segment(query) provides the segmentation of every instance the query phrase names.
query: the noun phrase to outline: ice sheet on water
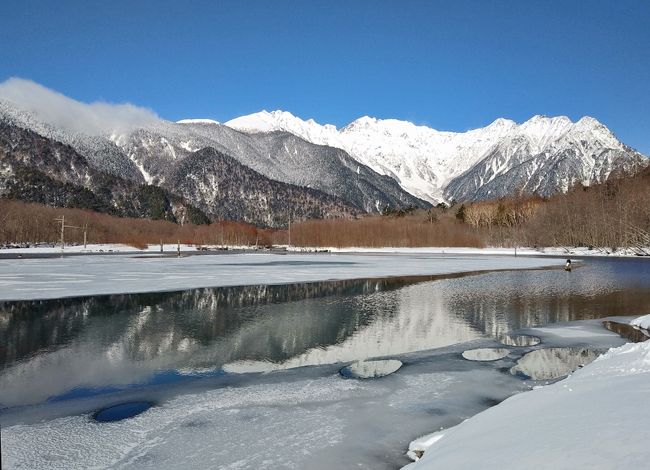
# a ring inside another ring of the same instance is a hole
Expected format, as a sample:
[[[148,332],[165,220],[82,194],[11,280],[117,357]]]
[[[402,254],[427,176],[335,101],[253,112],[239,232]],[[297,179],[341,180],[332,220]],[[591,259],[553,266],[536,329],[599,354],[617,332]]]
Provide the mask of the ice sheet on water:
[[[180,258],[143,258],[131,255],[117,256],[83,256],[66,258],[24,259],[5,260],[0,266],[0,300],[40,299],[118,293],[172,291],[191,288],[261,284],[277,284],[335,279],[354,279],[379,277],[444,274],[499,269],[527,269],[561,265],[554,259],[496,256],[447,256],[420,254],[369,254],[365,255],[345,254],[235,254],[219,256],[192,256]]]
[[[100,424],[92,420],[92,412],[107,405],[106,401],[123,402],[135,398],[126,392],[104,397],[93,397],[82,413],[84,402],[47,403],[34,407],[29,423],[25,419],[25,409],[13,416],[3,416],[2,456],[6,468],[77,468],[86,466],[128,468],[298,468],[323,469],[351,467],[373,469],[395,468],[408,462],[404,454],[409,440],[442,427],[447,429],[515,393],[528,389],[526,382],[501,370],[503,363],[477,363],[464,360],[459,353],[468,347],[459,345],[432,351],[406,354],[399,357],[408,366],[378,381],[346,380],[338,375],[338,365],[315,366],[260,374],[235,374],[198,380],[171,391],[164,389],[157,397],[146,397],[147,390],[138,391],[137,400],[151,398],[158,405],[128,420]],[[614,335],[606,337],[615,343],[621,340]],[[485,347],[495,341],[485,339]]]
[[[134,468],[334,468],[392,468],[407,462],[400,449],[410,438],[429,430],[431,426],[450,426],[485,408],[492,399],[501,399],[525,388],[519,379],[502,373],[496,367],[470,371],[457,353],[428,360],[418,357],[406,368],[379,381],[346,380],[338,374],[336,365],[270,372],[236,385],[211,386],[156,400],[158,405],[135,417],[120,422],[98,423],[92,420],[92,413],[61,417],[27,424],[15,424],[3,430],[2,451],[7,468],[67,468],[83,466]],[[64,404],[49,403],[41,407],[68,406]]]

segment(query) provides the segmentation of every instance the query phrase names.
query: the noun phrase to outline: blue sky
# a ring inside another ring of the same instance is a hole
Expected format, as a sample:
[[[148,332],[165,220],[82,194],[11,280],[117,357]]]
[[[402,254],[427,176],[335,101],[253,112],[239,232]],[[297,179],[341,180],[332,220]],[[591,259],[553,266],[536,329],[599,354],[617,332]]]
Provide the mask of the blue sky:
[[[535,114],[566,115],[575,120],[584,115],[592,115],[610,127],[624,142],[650,155],[650,1],[551,0],[545,1],[378,1],[134,1],[4,1],[0,6],[0,82],[12,76],[30,79],[81,101],[129,102],[150,108],[166,119],[205,117],[221,121],[263,109],[284,109],[301,117],[342,126],[362,115],[406,119],[440,129],[460,131],[485,125],[501,116],[521,122]]]

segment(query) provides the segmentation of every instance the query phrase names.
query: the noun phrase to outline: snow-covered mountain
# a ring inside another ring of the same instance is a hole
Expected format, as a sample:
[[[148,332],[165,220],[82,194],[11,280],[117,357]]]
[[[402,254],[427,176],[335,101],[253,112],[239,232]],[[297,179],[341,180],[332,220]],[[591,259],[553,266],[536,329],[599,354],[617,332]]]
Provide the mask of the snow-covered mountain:
[[[391,119],[381,120],[365,116],[340,129],[330,125],[321,125],[310,119],[306,121],[284,111],[263,111],[226,122],[227,126],[249,133],[263,133],[275,131],[289,132],[313,143],[335,147],[345,150],[355,159],[382,174],[393,177],[408,192],[431,202],[454,200],[472,200],[504,196],[520,190],[545,196],[557,191],[566,191],[568,187],[577,182],[588,184],[605,180],[612,172],[631,171],[647,164],[647,158],[618,141],[610,130],[593,118],[585,117],[574,123],[565,116],[555,117],[536,116],[521,124],[505,119],[498,119],[486,127],[464,132],[445,132],[403,121]]]
[[[232,217],[242,206],[246,209],[242,219],[275,226],[286,211],[271,193],[276,189],[296,203],[309,200],[310,210],[290,208],[295,215],[321,213],[327,216],[381,211],[384,207],[429,207],[430,203],[453,200],[460,201],[500,197],[522,191],[544,195],[566,190],[575,183],[589,184],[606,180],[610,175],[635,171],[648,164],[648,159],[620,142],[607,128],[594,119],[586,117],[575,123],[565,117],[536,116],[521,124],[499,118],[486,127],[465,132],[445,132],[399,120],[362,117],[342,128],[301,119],[283,111],[261,112],[228,121],[225,125],[211,119],[189,119],[173,122],[162,119],[152,111],[129,104],[82,103],[26,80],[12,79],[0,84],[0,122],[6,124],[6,132],[16,128],[28,130],[53,142],[67,145],[86,160],[93,169],[132,183],[158,186],[195,204],[210,217]],[[302,190],[277,186],[272,181],[302,187]],[[235,172],[241,177],[228,179],[225,170]],[[244,181],[255,187],[233,188]],[[238,198],[226,204],[221,197]],[[12,146],[12,137],[7,136],[7,146]],[[215,152],[200,152],[211,147]],[[50,142],[47,147],[59,148]]]
[[[234,158],[244,165],[270,179],[317,190],[342,199],[364,212],[377,212],[387,205],[393,207],[405,207],[409,206],[426,207],[427,203],[404,190],[394,179],[383,176],[355,160],[345,151],[335,147],[317,145],[291,133],[281,131],[250,135],[213,122],[189,122],[175,123],[167,121],[159,122],[124,133],[111,135],[111,141],[122,150],[139,167],[147,181],[165,187],[171,184],[168,172],[195,151],[209,147]],[[183,165],[185,169],[194,173],[206,170]]]
[[[242,220],[259,225],[276,227],[286,225],[289,215],[297,220],[319,217],[354,217],[366,212],[376,212],[385,207],[428,207],[428,203],[415,197],[401,188],[395,180],[377,173],[353,159],[344,151],[338,148],[316,145],[287,132],[275,132],[251,136],[210,120],[186,120],[176,123],[156,118],[126,126],[114,126],[112,120],[93,115],[99,123],[91,132],[62,122],[60,114],[79,114],[79,102],[67,103],[56,113],[48,114],[39,109],[28,109],[0,97],[0,139],[6,146],[0,146],[0,198],[8,192],[21,199],[40,202],[61,200],[64,206],[75,206],[76,200],[61,196],[60,182],[65,185],[80,165],[89,168],[87,178],[72,181],[76,186],[95,191],[104,181],[124,180],[136,188],[144,184],[160,188],[187,201],[212,219]],[[28,130],[35,148],[30,152],[26,145],[21,156],[39,156],[46,148],[48,153],[60,153],[64,148],[66,157],[47,167],[43,158],[15,159],[11,150],[16,144],[16,134]],[[45,196],[27,191],[35,180],[34,171],[42,178],[55,178],[48,187],[54,188]],[[105,198],[93,205],[120,214],[127,214],[120,201]]]

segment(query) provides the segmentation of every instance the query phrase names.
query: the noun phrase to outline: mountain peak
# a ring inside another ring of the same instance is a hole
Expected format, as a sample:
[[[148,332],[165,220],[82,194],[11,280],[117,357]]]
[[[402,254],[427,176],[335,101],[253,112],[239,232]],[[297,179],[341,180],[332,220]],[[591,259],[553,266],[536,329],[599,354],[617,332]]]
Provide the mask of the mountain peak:
[[[606,127],[596,119],[590,116],[584,116],[578,120],[575,125],[580,128],[599,128]]]
[[[312,119],[305,121],[289,112],[281,110],[275,110],[271,111],[263,110],[255,113],[235,118],[226,122],[226,126],[245,132],[270,132],[280,130],[294,132],[297,128],[301,128],[305,126],[318,127],[321,126]]]
[[[355,129],[367,128],[377,124],[380,121],[377,119],[366,115],[356,119],[345,126],[342,130],[343,131]]]
[[[516,122],[512,120],[504,118],[497,118],[485,128],[487,129],[494,130],[507,130],[512,128],[516,126]]]
[[[544,124],[548,125],[557,124],[564,124],[562,125],[572,124],[572,121],[568,117],[563,115],[557,116],[537,115],[533,115],[529,120],[525,121],[522,125],[531,125]]]

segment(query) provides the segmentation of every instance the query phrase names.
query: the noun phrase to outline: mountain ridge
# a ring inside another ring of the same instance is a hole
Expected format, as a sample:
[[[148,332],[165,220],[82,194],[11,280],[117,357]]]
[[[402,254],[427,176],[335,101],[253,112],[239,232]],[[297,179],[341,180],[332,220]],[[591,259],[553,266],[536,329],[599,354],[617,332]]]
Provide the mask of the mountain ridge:
[[[312,119],[305,121],[285,111],[263,111],[228,121],[224,124],[248,133],[261,133],[280,130],[293,133],[313,142],[343,149],[356,159],[378,172],[395,178],[405,190],[432,203],[469,199],[507,196],[507,192],[480,188],[513,168],[503,163],[503,158],[497,158],[488,165],[494,167],[479,178],[471,170],[492,153],[501,157],[515,154],[518,147],[525,146],[528,157],[538,157],[537,166],[541,166],[552,150],[564,152],[566,148],[558,150],[553,147],[570,133],[575,138],[580,135],[589,141],[598,142],[597,148],[589,149],[589,156],[599,156],[601,149],[607,149],[617,154],[619,158],[605,161],[618,161],[623,154],[628,154],[630,161],[624,165],[626,171],[644,166],[647,162],[643,155],[618,141],[609,129],[593,117],[585,116],[575,122],[564,116],[550,117],[538,114],[520,124],[506,118],[497,118],[487,126],[462,132],[442,131],[396,119],[380,119],[364,116],[339,129],[330,124],[320,125]],[[569,185],[579,182],[586,184],[603,181],[613,171],[620,170],[619,165],[601,173],[594,172],[595,161],[590,165],[588,159],[583,162],[576,161],[565,169],[565,180],[571,180]],[[546,196],[558,191],[566,191],[566,181],[555,184],[548,179],[534,186],[520,179],[513,186],[524,187]]]
[[[259,174],[258,182],[263,178],[320,192],[338,199],[356,211],[378,213],[386,208],[428,207],[439,202],[468,201],[502,197],[523,192],[546,196],[563,191],[576,184],[588,185],[607,180],[611,175],[634,173],[648,164],[647,158],[619,141],[609,129],[594,118],[586,116],[573,123],[567,116],[552,117],[536,115],[521,124],[499,117],[485,127],[461,132],[441,131],[406,121],[363,116],[339,129],[330,124],[321,125],[312,119],[304,120],[286,111],[261,112],[239,117],[222,124],[211,119],[186,119],[174,122],[161,119],[153,111],[128,104],[82,103],[26,80],[11,80],[0,85],[0,119],[71,147],[99,171],[139,184],[157,185],[174,194],[183,178],[201,178],[204,170],[198,166],[178,164],[203,148],[211,148]],[[201,202],[215,190],[202,184],[202,194],[191,192]],[[224,161],[216,161],[213,166],[203,159],[215,172]],[[216,183],[221,175],[213,174],[210,180]],[[24,106],[12,102],[10,98],[24,101]],[[239,191],[237,197],[245,197],[245,191]]]

